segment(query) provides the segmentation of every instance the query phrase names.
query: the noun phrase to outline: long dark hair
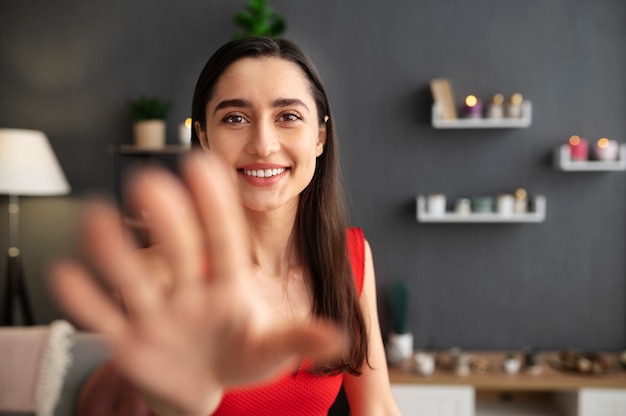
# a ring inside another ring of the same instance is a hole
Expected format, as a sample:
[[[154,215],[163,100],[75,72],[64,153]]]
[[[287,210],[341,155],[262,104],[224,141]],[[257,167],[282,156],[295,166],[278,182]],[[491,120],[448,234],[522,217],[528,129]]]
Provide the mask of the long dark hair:
[[[206,107],[213,95],[217,83],[224,71],[237,60],[247,57],[276,57],[292,62],[299,66],[310,82],[311,92],[316,103],[319,125],[326,123],[326,140],[323,153],[318,157],[314,174],[310,184],[301,192],[293,237],[297,251],[312,279],[313,291],[313,313],[317,316],[327,318],[346,328],[349,334],[351,348],[348,356],[339,362],[324,365],[319,371],[324,374],[336,373],[344,371],[359,375],[362,364],[368,361],[367,332],[349,261],[346,243],[347,218],[340,177],[340,170],[333,116],[328,98],[319,73],[308,57],[293,43],[284,39],[255,37],[230,41],[217,50],[209,60],[200,74],[194,94],[192,108],[192,126],[197,120],[202,130],[206,130]],[[192,145],[200,146],[197,132],[192,128]]]

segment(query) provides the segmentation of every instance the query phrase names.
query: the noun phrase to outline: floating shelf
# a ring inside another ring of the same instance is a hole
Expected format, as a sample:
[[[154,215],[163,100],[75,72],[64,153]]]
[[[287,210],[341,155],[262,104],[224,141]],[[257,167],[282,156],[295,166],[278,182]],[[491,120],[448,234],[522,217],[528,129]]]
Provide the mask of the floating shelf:
[[[530,126],[532,121],[532,103],[527,100],[522,103],[522,118],[504,118],[500,119],[480,118],[459,118],[452,120],[445,120],[440,118],[438,106],[433,103],[432,110],[432,126],[437,129],[469,129],[473,128],[477,129],[502,128],[526,128]]]
[[[554,168],[563,171],[585,171],[589,172],[594,171],[626,171],[626,144],[620,144],[619,155],[619,159],[614,161],[607,161],[591,160],[585,161],[571,160],[570,156],[570,152],[568,144],[562,144],[554,150]]]
[[[546,200],[544,196],[538,195],[532,197],[531,200],[534,211],[525,213],[515,213],[508,215],[501,214],[496,212],[490,213],[478,213],[460,214],[453,212],[447,212],[444,214],[432,214],[426,211],[426,198],[422,195],[417,195],[417,208],[416,217],[418,222],[425,223],[539,223],[545,221],[546,209]]]

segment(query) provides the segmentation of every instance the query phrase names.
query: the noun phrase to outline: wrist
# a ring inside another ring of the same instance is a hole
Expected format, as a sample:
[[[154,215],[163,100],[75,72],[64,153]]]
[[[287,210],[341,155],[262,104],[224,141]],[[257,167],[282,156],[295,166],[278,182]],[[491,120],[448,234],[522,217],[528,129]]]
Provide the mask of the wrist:
[[[143,394],[145,401],[152,412],[159,416],[205,416],[210,415],[218,408],[223,396],[223,390],[222,388],[209,392],[197,403],[184,405],[169,402],[162,397],[155,397],[145,393]]]

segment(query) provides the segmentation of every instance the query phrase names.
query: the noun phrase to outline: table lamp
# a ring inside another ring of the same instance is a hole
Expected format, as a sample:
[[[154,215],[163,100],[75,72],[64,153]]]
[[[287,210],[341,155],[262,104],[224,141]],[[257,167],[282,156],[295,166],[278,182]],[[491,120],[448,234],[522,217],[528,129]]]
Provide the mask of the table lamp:
[[[26,284],[23,276],[19,246],[19,195],[33,196],[56,195],[66,194],[70,192],[70,188],[57,159],[44,133],[40,131],[20,129],[8,129],[0,128],[0,194],[8,195],[9,239],[6,280],[4,299],[2,303],[2,315],[0,319],[0,325],[34,325],[34,319],[32,309],[27,295]]]

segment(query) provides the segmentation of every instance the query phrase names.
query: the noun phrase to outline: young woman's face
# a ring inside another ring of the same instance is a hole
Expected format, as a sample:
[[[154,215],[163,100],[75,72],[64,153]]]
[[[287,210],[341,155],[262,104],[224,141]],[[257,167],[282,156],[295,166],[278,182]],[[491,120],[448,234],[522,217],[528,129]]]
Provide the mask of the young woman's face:
[[[326,138],[325,124],[320,126],[315,102],[311,92],[308,79],[297,65],[289,61],[274,57],[244,58],[234,63],[225,71],[217,82],[214,95],[206,106],[206,128],[203,132],[197,124],[196,129],[204,150],[218,153],[233,170],[246,208],[256,211],[268,211],[280,208],[297,209],[299,195],[311,181],[314,173],[317,157],[321,155]]]

